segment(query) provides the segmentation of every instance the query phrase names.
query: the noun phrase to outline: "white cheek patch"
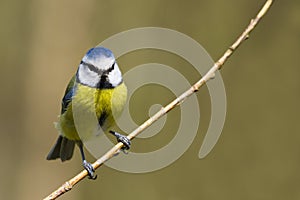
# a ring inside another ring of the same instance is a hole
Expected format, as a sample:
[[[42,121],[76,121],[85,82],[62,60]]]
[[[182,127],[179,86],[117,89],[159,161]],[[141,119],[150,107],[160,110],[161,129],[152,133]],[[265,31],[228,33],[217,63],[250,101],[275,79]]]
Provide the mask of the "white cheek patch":
[[[100,80],[99,74],[95,72],[90,70],[87,66],[81,64],[79,67],[78,72],[78,78],[80,82],[81,83],[85,85],[91,86],[92,87],[96,87]]]
[[[116,62],[114,68],[110,73],[109,71],[108,77],[110,84],[114,87],[118,86],[122,81],[122,75],[120,70]]]

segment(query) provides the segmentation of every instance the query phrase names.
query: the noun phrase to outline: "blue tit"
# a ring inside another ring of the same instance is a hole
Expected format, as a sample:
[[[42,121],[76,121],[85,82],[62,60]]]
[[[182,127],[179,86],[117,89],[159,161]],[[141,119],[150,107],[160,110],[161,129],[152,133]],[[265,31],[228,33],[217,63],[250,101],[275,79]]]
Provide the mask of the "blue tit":
[[[89,50],[82,59],[76,73],[70,81],[66,89],[65,94],[62,100],[62,107],[58,122],[56,124],[59,134],[60,134],[55,144],[50,151],[47,157],[47,160],[53,160],[59,158],[63,161],[71,159],[72,157],[75,144],[79,147],[81,154],[83,166],[87,171],[90,178],[95,179],[94,169],[90,163],[86,161],[83,148],[83,141],[91,139],[95,135],[93,131],[101,129],[105,132],[109,131],[116,136],[118,141],[123,143],[125,148],[130,148],[130,141],[124,136],[108,129],[115,123],[115,117],[121,113],[126,102],[127,94],[127,89],[123,81],[121,72],[113,54],[109,49],[102,47],[96,47]],[[95,116],[96,123],[90,123],[91,116]],[[85,124],[80,126],[80,131],[76,130],[79,126],[76,124]]]

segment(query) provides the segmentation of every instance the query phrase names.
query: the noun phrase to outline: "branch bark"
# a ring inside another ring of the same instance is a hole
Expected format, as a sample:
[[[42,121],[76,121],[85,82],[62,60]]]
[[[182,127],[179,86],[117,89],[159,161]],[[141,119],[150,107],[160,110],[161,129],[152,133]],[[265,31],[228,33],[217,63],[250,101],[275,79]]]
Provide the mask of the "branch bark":
[[[183,102],[190,96],[194,93],[198,91],[203,85],[215,76],[215,72],[221,69],[224,64],[233,53],[242,43],[244,41],[249,38],[249,35],[269,9],[273,2],[272,0],[267,0],[262,8],[259,12],[256,17],[251,20],[250,23],[241,35],[237,39],[227,50],[223,55],[203,77],[190,88],[182,94],[177,98],[167,105],[160,110],[127,136],[131,140],[133,139],[148,127],[178,105]],[[55,199],[67,192],[71,190],[77,183],[87,176],[87,171],[83,170],[78,174],[74,177],[66,182],[43,200],[50,200]],[[118,153],[123,146],[123,143],[119,142],[94,163],[93,164],[94,169],[98,168],[111,158]]]

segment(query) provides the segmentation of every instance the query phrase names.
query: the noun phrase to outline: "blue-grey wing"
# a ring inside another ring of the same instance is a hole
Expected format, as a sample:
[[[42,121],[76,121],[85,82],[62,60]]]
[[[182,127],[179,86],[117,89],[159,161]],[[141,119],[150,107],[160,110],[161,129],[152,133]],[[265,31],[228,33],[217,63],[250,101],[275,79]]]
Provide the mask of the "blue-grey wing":
[[[61,113],[62,114],[66,111],[69,104],[72,100],[72,98],[74,94],[74,90],[75,76],[73,76],[68,85],[65,92],[64,96],[62,100],[62,104]]]

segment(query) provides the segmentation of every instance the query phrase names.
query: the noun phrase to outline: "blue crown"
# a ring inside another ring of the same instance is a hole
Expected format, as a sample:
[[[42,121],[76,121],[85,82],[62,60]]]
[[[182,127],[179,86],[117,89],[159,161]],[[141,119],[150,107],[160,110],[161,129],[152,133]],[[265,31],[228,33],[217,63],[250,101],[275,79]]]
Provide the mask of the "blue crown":
[[[112,51],[106,48],[102,47],[94,47],[96,48],[91,48],[86,54],[86,58],[90,60],[101,59],[101,57],[105,59],[109,58],[114,59],[115,59],[113,54]]]

